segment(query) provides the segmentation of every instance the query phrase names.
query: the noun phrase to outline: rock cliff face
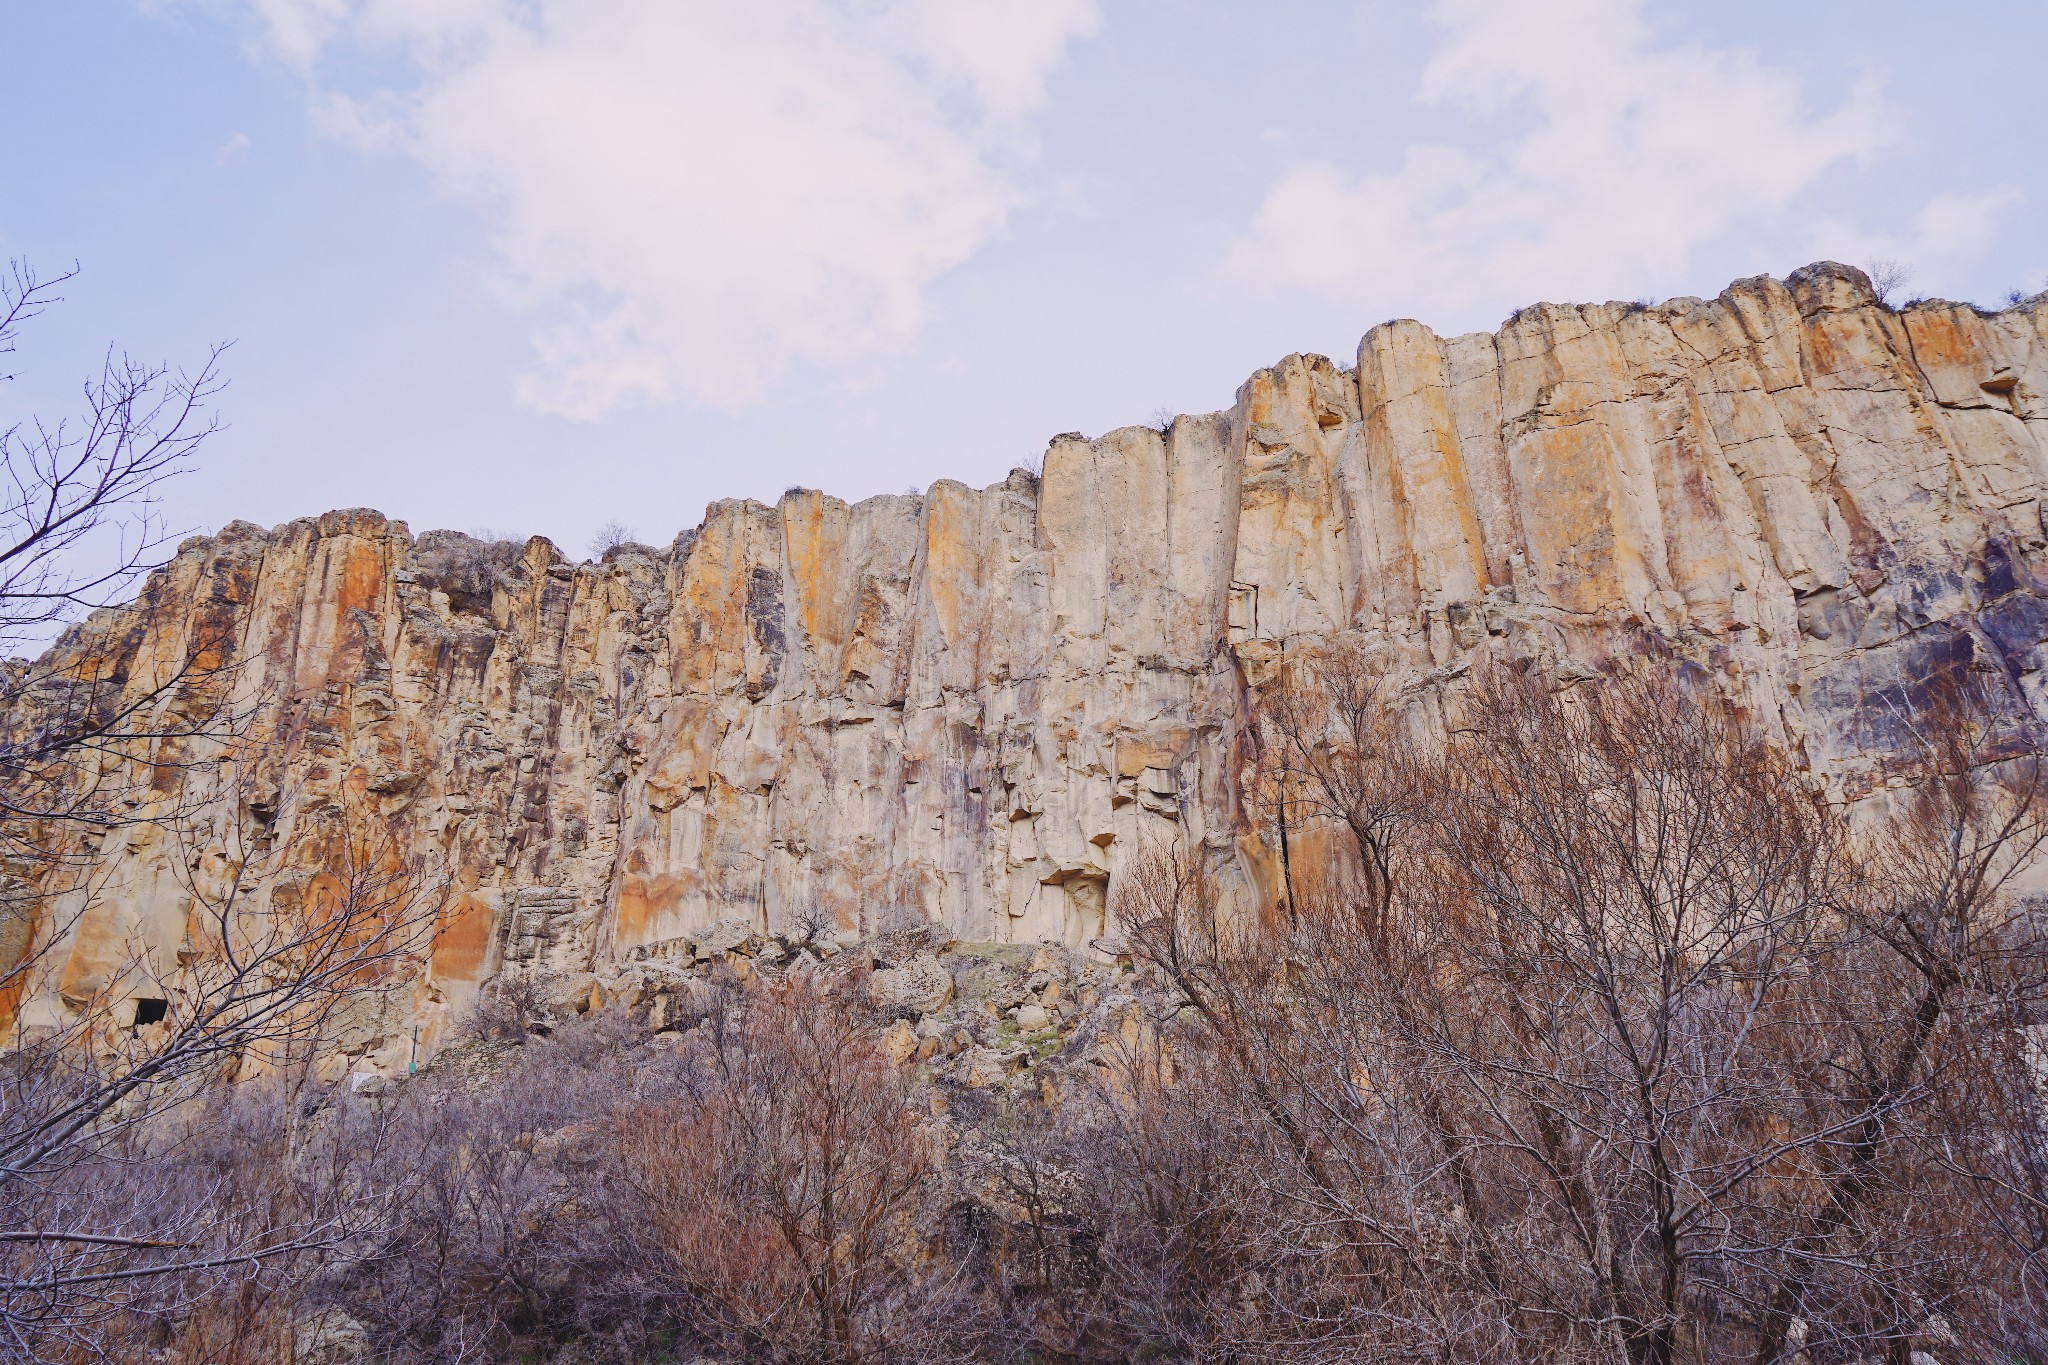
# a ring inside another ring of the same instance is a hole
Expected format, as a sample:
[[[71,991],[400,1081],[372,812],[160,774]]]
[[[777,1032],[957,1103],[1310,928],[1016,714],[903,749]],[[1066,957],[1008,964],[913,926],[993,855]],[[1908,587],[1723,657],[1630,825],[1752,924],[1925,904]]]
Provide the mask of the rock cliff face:
[[[665,553],[627,546],[599,564],[569,564],[546,541],[490,545],[349,510],[268,530],[241,523],[185,545],[145,593],[143,619],[104,613],[65,637],[59,658],[115,660],[138,682],[177,666],[209,626],[232,639],[233,686],[266,740],[228,781],[200,791],[196,770],[161,769],[146,799],[198,805],[226,848],[280,849],[261,896],[316,878],[334,851],[315,817],[341,805],[375,820],[446,886],[432,948],[404,1006],[432,1032],[494,973],[599,970],[680,953],[722,921],[769,930],[821,915],[852,929],[930,920],[964,940],[1088,942],[1099,936],[1119,865],[1152,838],[1192,839],[1249,887],[1271,873],[1239,807],[1250,690],[1282,650],[1331,631],[1364,631],[1388,643],[1424,698],[1447,697],[1470,671],[1514,662],[1569,679],[1629,654],[1663,652],[1739,699],[1837,790],[1852,797],[1879,778],[1897,714],[1930,672],[1960,662],[1995,673],[2036,713],[2048,715],[2043,495],[2048,476],[2048,300],[1993,314],[1944,302],[1887,310],[1858,271],[1823,265],[1737,283],[1713,301],[1530,307],[1494,333],[1444,339],[1407,320],[1372,329],[1351,367],[1295,355],[1251,377],[1227,411],[1050,444],[1041,474],[849,504],[815,492],[716,505]],[[190,901],[171,843],[143,827],[93,854],[94,896],[25,1018],[101,985],[129,943],[174,962]]]

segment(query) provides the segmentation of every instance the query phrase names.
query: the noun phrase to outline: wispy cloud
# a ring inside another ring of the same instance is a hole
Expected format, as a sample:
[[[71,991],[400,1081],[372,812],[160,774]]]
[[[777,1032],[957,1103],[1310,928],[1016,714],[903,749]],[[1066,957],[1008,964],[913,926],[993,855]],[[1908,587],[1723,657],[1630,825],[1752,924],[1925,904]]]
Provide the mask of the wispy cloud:
[[[1097,0],[778,0],[773,5],[673,0],[245,0],[244,13],[271,53],[303,75],[330,132],[403,149],[429,168],[445,191],[481,205],[490,216],[492,280],[531,323],[536,362],[521,384],[524,399],[542,410],[592,417],[630,399],[679,396],[710,403],[746,402],[795,362],[832,367],[907,339],[924,319],[928,286],[988,242],[1018,198],[1010,169],[1021,125],[1066,49],[1097,26]],[[330,73],[362,69],[364,54],[401,57],[407,78],[368,86]]]
[[[1957,269],[1980,260],[1991,244],[2001,216],[2023,198],[2016,190],[1999,190],[1968,193],[1945,191],[1930,197],[1905,223],[1872,228],[1845,216],[1830,214],[1819,217],[1812,228],[1810,254],[1831,254],[1857,262],[1885,260],[1911,264],[1917,279],[1936,288]]]
[[[1829,171],[1870,159],[1898,137],[1900,120],[1872,78],[1829,107],[1813,107],[1794,76],[1746,50],[1656,43],[1639,0],[1446,0],[1433,10],[1439,40],[1420,78],[1419,101],[1456,116],[1473,137],[1407,148],[1396,170],[1360,176],[1324,160],[1293,166],[1271,187],[1230,261],[1241,277],[1352,294],[1384,309],[1417,311],[1548,298],[1600,299],[1683,281],[1689,261],[1705,246],[1766,223],[1789,238],[1807,235],[1821,251],[1877,239],[1808,211],[1808,235],[1783,221]],[[1996,194],[1939,196],[1922,211],[1918,231],[1932,250],[1977,243],[2006,198]]]
[[[247,134],[236,130],[215,149],[213,161],[218,166],[223,166],[245,158],[252,141]]]

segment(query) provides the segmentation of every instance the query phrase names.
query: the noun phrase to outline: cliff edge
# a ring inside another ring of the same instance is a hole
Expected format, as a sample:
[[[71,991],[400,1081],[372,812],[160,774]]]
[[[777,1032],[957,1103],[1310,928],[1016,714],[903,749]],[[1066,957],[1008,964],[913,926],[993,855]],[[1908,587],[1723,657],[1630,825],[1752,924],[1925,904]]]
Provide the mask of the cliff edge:
[[[1382,639],[1427,706],[1454,706],[1459,679],[1506,665],[1575,679],[1631,656],[1668,657],[1737,701],[1845,799],[1879,784],[1919,684],[1956,666],[1994,675],[2018,703],[2048,718],[2048,534],[2048,296],[1996,314],[1942,301],[1889,310],[1856,269],[1826,264],[1736,283],[1714,300],[1525,308],[1495,333],[1443,338],[1411,320],[1374,327],[1350,367],[1298,354],[1252,376],[1226,411],[1051,443],[1040,474],[849,504],[813,491],[717,505],[665,552],[624,546],[597,564],[571,564],[544,540],[491,544],[348,510],[265,530],[240,522],[183,546],[130,612],[102,612],[64,636],[50,663],[116,670],[137,689],[215,648],[234,704],[255,717],[223,776],[160,759],[144,799],[193,813],[216,837],[202,857],[145,822],[59,866],[80,913],[52,919],[69,938],[19,1007],[29,1023],[103,987],[135,944],[175,972],[196,878],[254,866],[237,849],[270,849],[256,902],[324,875],[335,810],[369,820],[446,892],[416,978],[361,1027],[365,1068],[402,1068],[415,1022],[427,1043],[498,973],[606,971],[693,953],[714,925],[770,932],[821,919],[860,932],[923,921],[967,941],[1095,941],[1121,864],[1154,838],[1189,840],[1246,889],[1271,882],[1272,861],[1239,812],[1249,692],[1289,647],[1340,631]]]

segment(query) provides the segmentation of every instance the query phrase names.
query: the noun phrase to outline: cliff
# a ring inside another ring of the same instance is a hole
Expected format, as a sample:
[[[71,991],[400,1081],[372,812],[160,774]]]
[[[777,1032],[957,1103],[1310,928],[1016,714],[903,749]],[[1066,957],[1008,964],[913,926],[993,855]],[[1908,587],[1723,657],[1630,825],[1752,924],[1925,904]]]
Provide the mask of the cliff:
[[[1715,300],[1525,308],[1495,333],[1443,338],[1408,320],[1368,332],[1352,368],[1298,354],[1252,376],[1226,411],[1051,443],[1040,474],[849,504],[806,490],[777,503],[721,502],[663,553],[632,546],[574,565],[543,540],[493,545],[349,510],[266,530],[240,522],[185,545],[147,588],[140,613],[101,613],[67,635],[50,663],[119,668],[140,689],[219,636],[235,703],[257,717],[230,776],[160,762],[142,800],[199,812],[215,842],[197,852],[142,824],[84,851],[91,893],[21,1017],[47,1017],[105,983],[131,944],[175,970],[195,878],[256,866],[236,849],[271,848],[257,900],[323,874],[335,809],[369,818],[446,890],[420,974],[366,1041],[369,1068],[403,1066],[407,1019],[434,1033],[494,974],[527,969],[602,973],[680,953],[722,921],[773,931],[816,914],[862,930],[930,920],[963,940],[1086,943],[1099,936],[1119,865],[1154,837],[1190,839],[1247,888],[1272,874],[1239,809],[1249,693],[1280,651],[1330,631],[1362,631],[1388,642],[1421,699],[1439,706],[1474,669],[1532,665],[1568,681],[1628,655],[1665,654],[1741,702],[1842,796],[1876,784],[1917,685],[1947,666],[1985,670],[2043,716],[2048,604],[2042,501],[2048,466],[2048,301],[1991,314],[1945,302],[1886,309],[1858,271],[1826,264],[1735,284]]]

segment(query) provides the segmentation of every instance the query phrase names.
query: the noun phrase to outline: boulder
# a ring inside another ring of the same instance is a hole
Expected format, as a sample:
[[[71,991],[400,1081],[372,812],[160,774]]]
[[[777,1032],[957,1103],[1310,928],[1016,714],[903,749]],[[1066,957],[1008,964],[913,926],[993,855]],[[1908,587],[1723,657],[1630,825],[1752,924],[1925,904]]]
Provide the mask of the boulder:
[[[958,1074],[961,1082],[970,1088],[985,1088],[999,1083],[1022,1070],[1027,1064],[1028,1058],[1022,1050],[1000,1052],[984,1047],[976,1047],[969,1050],[958,1065]]]
[[[917,1056],[921,1042],[931,1042],[931,1039],[920,1040],[905,1020],[897,1019],[883,1034],[879,1044],[881,1052],[892,1064],[901,1065]]]
[[[371,1344],[368,1331],[361,1322],[340,1309],[329,1309],[297,1322],[294,1327],[292,1344],[294,1365],[363,1365],[371,1359]]]
[[[767,946],[767,941],[747,920],[727,919],[694,936],[694,956],[701,962],[732,956],[754,957]]]
[[[942,1009],[953,997],[955,980],[946,966],[930,953],[921,953],[907,960],[902,966],[874,971],[869,978],[868,988],[871,999],[878,1008],[901,1015],[927,1015]]]

